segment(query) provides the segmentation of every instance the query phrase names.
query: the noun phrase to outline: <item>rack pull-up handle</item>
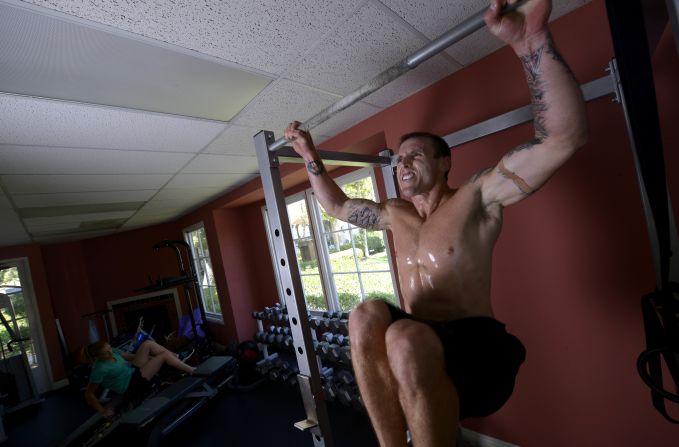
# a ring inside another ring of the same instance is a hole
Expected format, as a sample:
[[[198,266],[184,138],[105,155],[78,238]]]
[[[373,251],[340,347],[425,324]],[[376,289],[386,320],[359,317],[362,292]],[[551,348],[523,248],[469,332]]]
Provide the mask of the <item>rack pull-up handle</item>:
[[[453,44],[459,41],[485,26],[484,18],[485,8],[465,20],[414,53],[376,76],[367,83],[310,118],[299,127],[308,131],[315,127],[399,77],[406,72],[416,67]],[[269,147],[269,151],[276,151],[287,144],[287,139],[279,138]],[[526,0],[520,0],[512,5],[506,5],[502,10],[502,14],[513,11]]]

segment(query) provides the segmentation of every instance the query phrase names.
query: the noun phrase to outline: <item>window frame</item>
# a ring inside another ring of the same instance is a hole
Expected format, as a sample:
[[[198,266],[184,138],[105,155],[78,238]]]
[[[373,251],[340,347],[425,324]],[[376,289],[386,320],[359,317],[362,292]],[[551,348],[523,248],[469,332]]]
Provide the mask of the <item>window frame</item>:
[[[223,312],[219,313],[208,309],[208,305],[203,294],[203,287],[213,288],[221,309],[222,304],[219,297],[220,297],[216,281],[216,277],[210,252],[208,246],[208,256],[201,256],[197,255],[191,237],[191,233],[202,229],[205,235],[205,244],[209,245],[207,239],[208,235],[203,220],[182,229],[185,242],[187,242],[193,258],[193,268],[196,273],[196,277],[198,284],[197,289],[204,309],[206,319],[210,322],[224,324]],[[207,259],[211,270],[215,279],[215,284],[204,286],[201,282],[201,278],[198,272],[201,270],[199,263],[201,259]]]
[[[324,238],[323,222],[320,202],[316,199],[312,188],[308,188],[302,191],[285,197],[286,208],[291,203],[303,200],[307,210],[310,226],[310,235],[314,241],[314,243],[324,297],[328,311],[340,311],[341,309],[338,293],[334,278],[335,274],[341,274],[350,273],[358,276],[361,302],[363,302],[365,294],[361,277],[364,273],[373,273],[361,271],[357,264],[355,272],[343,272],[333,273],[328,248]],[[369,177],[371,181],[376,201],[380,202],[380,195],[374,170],[368,167],[359,169],[333,179],[340,186]],[[285,304],[276,258],[266,205],[262,209],[273,270],[276,280],[280,303]],[[387,259],[396,305],[400,307],[400,301],[389,239],[386,230],[381,230],[385,244]],[[324,311],[308,310],[313,314],[319,314]],[[351,236],[354,255],[356,250],[352,236]],[[302,277],[298,264],[298,274]],[[386,271],[374,271],[385,274]]]

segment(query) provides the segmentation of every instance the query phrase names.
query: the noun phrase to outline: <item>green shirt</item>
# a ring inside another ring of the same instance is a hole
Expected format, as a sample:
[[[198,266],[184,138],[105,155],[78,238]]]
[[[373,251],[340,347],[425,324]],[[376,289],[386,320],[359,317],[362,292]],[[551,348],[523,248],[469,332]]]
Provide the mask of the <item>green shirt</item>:
[[[114,361],[106,361],[96,360],[92,367],[89,381],[95,384],[99,384],[121,395],[125,392],[128,386],[134,370],[120,354],[121,351],[116,348],[112,348]]]

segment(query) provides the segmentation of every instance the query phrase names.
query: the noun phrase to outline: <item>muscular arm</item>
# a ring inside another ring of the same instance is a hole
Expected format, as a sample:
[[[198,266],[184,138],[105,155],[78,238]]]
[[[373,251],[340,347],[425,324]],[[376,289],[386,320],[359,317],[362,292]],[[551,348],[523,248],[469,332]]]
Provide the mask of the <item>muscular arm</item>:
[[[498,8],[489,10],[485,18],[491,31],[513,47],[522,64],[530,92],[534,121],[534,136],[532,140],[513,149],[504,156],[495,168],[481,176],[484,204],[500,203],[504,206],[518,202],[540,188],[560,166],[564,164],[578,148],[586,143],[587,127],[584,103],[579,86],[568,66],[556,49],[546,24],[551,7],[550,0],[529,0],[514,13],[502,17],[497,14],[501,0],[492,0]]]
[[[366,199],[349,198],[328,174],[318,154],[308,133],[298,130],[299,122],[294,122],[289,125],[285,132],[285,137],[291,142],[294,149],[305,161],[307,171],[311,185],[318,200],[328,214],[341,220],[369,230],[384,229],[389,229],[389,214],[385,205]]]

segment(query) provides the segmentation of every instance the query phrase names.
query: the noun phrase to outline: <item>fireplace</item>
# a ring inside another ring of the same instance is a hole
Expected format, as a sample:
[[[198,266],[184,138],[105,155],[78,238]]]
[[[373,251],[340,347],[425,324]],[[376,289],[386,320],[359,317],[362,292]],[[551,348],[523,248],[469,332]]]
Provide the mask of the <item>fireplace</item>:
[[[172,288],[117,300],[108,301],[108,307],[111,311],[110,316],[112,333],[114,337],[127,334],[132,336],[136,330],[139,323],[139,319],[143,318],[145,331],[149,333],[153,327],[153,337],[157,340],[162,340],[173,331],[177,330],[179,320],[182,315],[176,288]]]

